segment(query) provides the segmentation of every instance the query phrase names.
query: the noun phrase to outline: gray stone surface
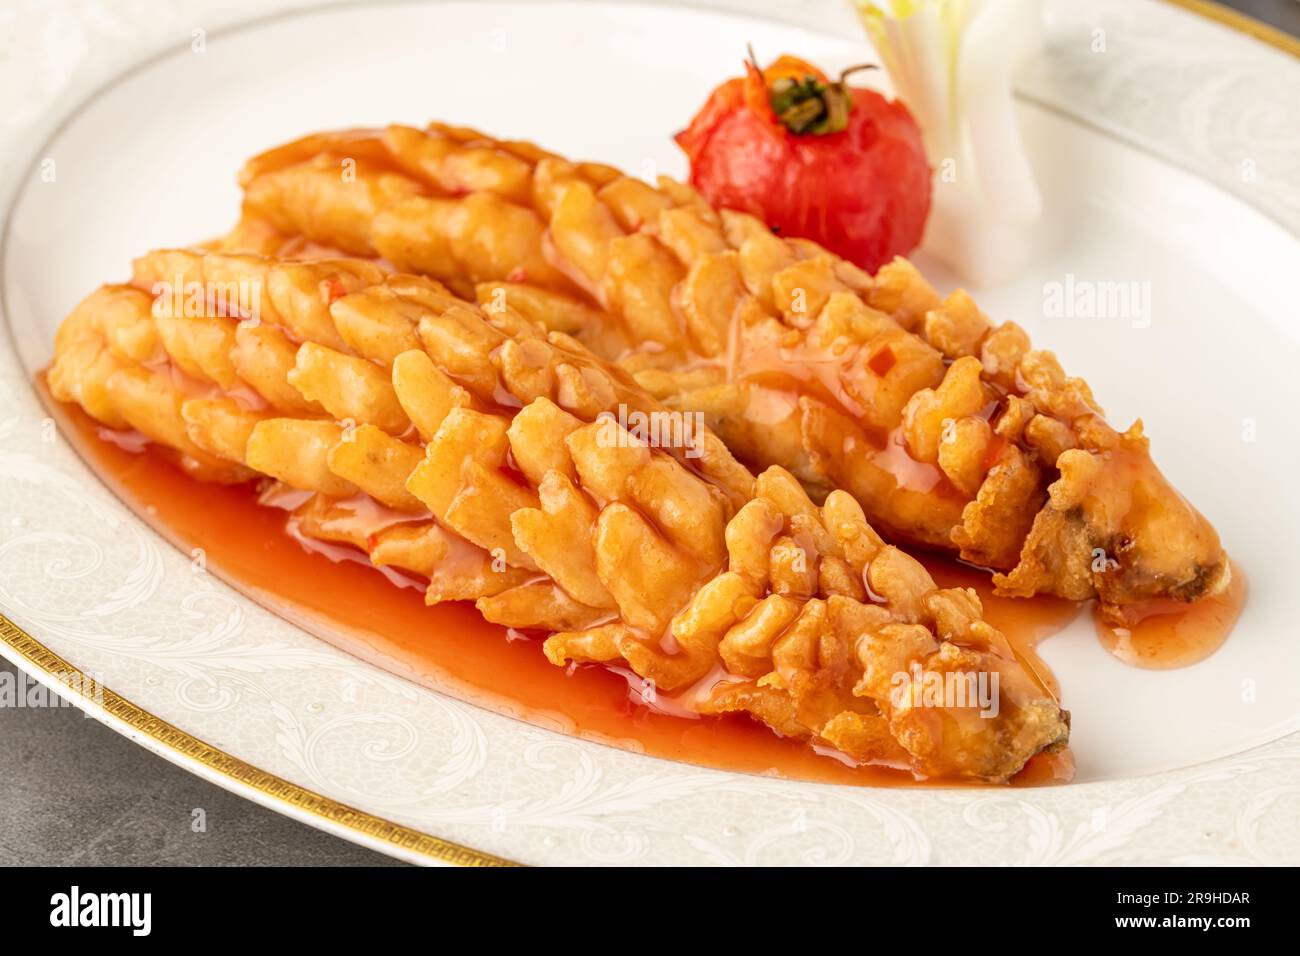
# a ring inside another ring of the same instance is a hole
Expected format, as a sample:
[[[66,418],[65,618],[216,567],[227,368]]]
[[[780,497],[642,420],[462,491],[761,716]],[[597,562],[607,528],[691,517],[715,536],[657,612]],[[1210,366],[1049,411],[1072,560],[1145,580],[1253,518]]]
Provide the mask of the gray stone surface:
[[[385,857],[289,819],[233,795],[178,768],[70,708],[0,708],[0,865],[318,865],[322,866],[399,865]],[[1226,4],[1300,36],[1300,4],[1293,0],[1231,0]],[[206,811],[206,832],[194,833],[191,827],[192,811],[198,807]],[[0,669],[13,671],[0,659]]]
[[[203,865],[226,866],[285,865],[401,865],[396,861],[280,815],[234,795],[175,766],[68,706],[36,708],[0,706],[0,865]],[[191,823],[194,809],[204,810],[205,832],[194,832]],[[0,658],[0,670],[15,674],[14,668]]]
[[[1294,35],[1300,36],[1300,3],[1295,0],[1220,0],[1224,6],[1232,7],[1257,19]]]

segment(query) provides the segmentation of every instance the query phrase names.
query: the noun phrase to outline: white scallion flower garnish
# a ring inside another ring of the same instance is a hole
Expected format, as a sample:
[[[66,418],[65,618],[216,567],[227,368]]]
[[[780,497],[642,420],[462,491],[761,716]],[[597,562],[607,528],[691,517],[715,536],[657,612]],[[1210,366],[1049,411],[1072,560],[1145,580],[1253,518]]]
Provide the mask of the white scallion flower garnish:
[[[1014,276],[1025,264],[1033,246],[1031,232],[1042,216],[1042,201],[1015,117],[1012,86],[1013,69],[1041,45],[1041,0],[851,0],[891,78],[896,91],[921,125],[929,161],[935,170],[933,202],[923,246],[973,284],[990,285]]]

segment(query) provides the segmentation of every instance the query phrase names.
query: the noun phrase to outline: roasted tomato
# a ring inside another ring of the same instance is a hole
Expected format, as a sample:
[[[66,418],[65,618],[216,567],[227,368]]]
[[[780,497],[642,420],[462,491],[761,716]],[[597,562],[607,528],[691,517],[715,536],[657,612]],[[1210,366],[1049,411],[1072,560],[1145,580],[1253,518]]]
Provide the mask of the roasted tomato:
[[[783,236],[809,238],[872,272],[896,255],[909,253],[920,242],[930,205],[931,178],[919,127],[905,106],[868,89],[848,87],[844,81],[850,70],[833,82],[814,66],[794,57],[784,55],[763,71],[750,61],[745,76],[732,79],[717,87],[690,125],[675,138],[691,160],[691,182],[714,205],[753,213]]]

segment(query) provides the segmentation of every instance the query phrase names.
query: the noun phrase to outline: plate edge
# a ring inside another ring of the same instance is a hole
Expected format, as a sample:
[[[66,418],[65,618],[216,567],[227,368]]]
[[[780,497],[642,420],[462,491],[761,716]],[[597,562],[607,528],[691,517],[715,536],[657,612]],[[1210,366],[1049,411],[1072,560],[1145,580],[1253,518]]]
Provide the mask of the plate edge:
[[[471,867],[515,867],[523,864],[443,839],[344,804],[269,773],[190,734],[91,679],[0,612],[0,643],[48,678],[46,683],[92,716],[130,739],[129,730],[150,739],[162,750],[172,752],[178,765],[197,765],[225,781],[227,790],[251,790],[270,804],[280,804],[334,827],[352,831],[379,851],[419,857],[431,863]],[[1300,39],[1213,0],[1161,0],[1167,4],[1216,23],[1300,59]],[[311,12],[311,7],[229,24],[225,30],[235,30],[296,13]],[[157,58],[149,57],[106,82],[107,86]],[[4,235],[7,240],[9,219],[17,199],[16,191],[7,204]],[[98,689],[102,703],[81,690],[92,686]],[[322,4],[324,8],[350,4]],[[57,126],[48,136],[57,135]]]
[[[242,789],[253,791],[275,804],[286,804],[300,812],[363,835],[368,842],[392,850],[400,850],[433,862],[468,867],[513,867],[521,864],[417,830],[329,798],[257,767],[194,736],[98,683],[46,646],[5,615],[0,612],[0,642],[49,679],[49,686],[84,710],[124,735],[126,730],[148,738],[186,763],[198,765]]]
[[[1164,2],[1215,22],[1232,30],[1246,35],[1300,59],[1300,39],[1249,15],[1212,0],[1162,0]]]

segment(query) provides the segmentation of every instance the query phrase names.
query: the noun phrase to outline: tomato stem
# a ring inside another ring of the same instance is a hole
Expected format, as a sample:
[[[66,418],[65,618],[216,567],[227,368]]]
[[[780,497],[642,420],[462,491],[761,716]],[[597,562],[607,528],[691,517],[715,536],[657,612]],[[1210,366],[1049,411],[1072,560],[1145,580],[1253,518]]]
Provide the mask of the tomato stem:
[[[844,86],[847,77],[855,73],[870,70],[879,69],[878,64],[868,63],[862,63],[845,68],[841,73],[838,80],[838,85]]]
[[[856,72],[876,68],[874,64],[860,64],[845,69],[836,82],[828,83],[809,73],[801,79],[780,77],[768,86],[769,100],[779,122],[796,135],[826,135],[843,131],[848,126],[848,117],[852,104],[852,94],[845,82],[846,78]]]

